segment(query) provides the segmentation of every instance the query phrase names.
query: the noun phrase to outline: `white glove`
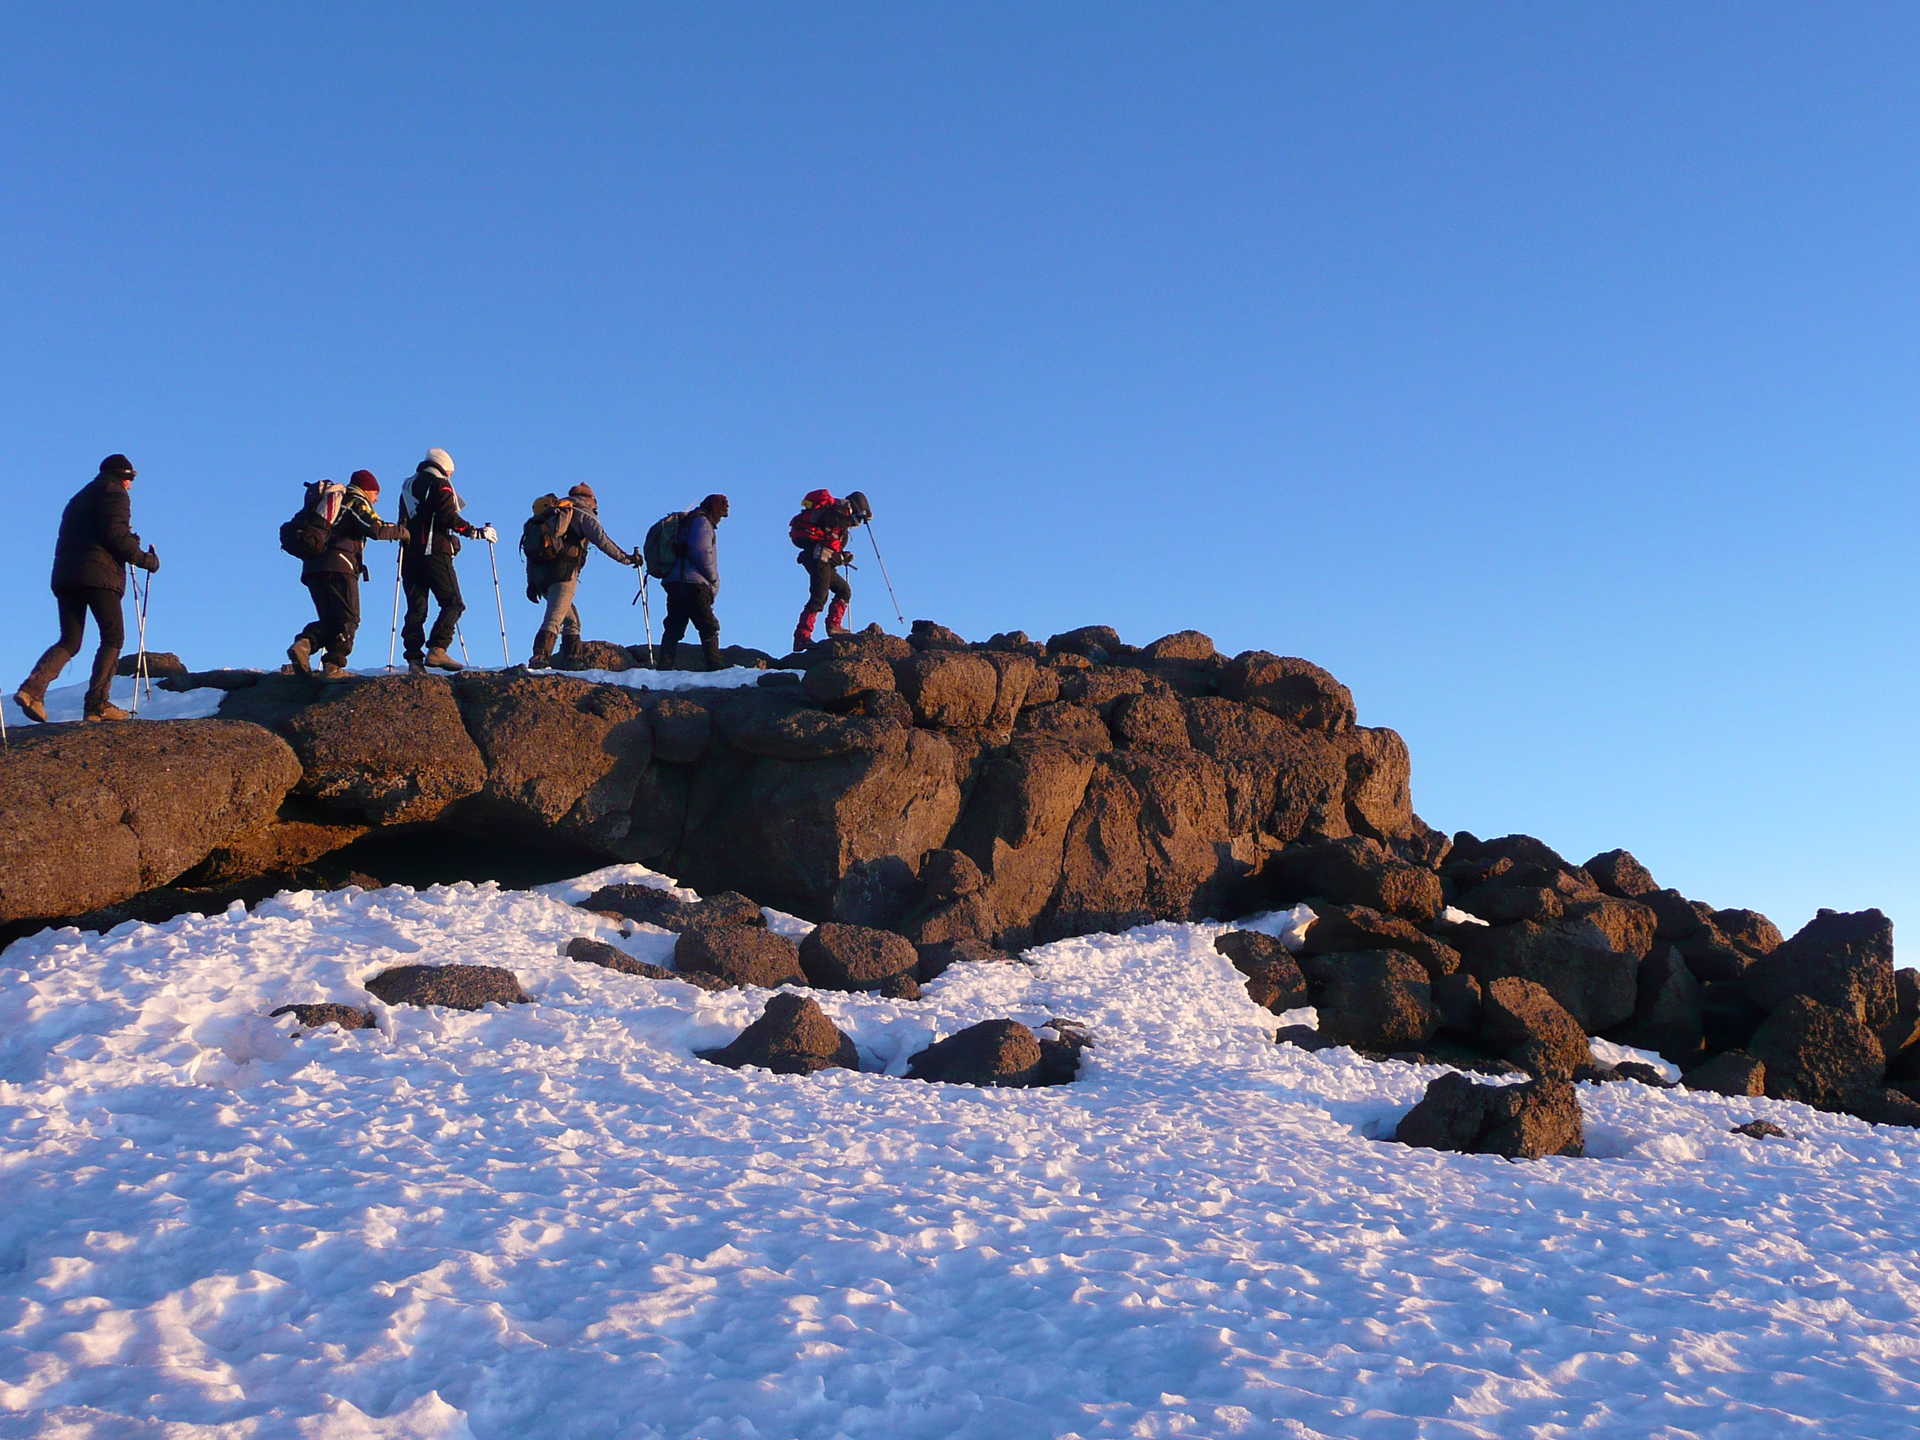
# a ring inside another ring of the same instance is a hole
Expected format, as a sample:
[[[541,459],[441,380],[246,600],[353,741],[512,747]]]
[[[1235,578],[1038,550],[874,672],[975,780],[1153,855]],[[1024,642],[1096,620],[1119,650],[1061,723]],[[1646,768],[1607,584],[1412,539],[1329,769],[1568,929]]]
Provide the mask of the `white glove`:
[[[498,532],[494,526],[488,524],[481,529],[479,533],[481,539],[490,544],[496,543],[498,539]]]

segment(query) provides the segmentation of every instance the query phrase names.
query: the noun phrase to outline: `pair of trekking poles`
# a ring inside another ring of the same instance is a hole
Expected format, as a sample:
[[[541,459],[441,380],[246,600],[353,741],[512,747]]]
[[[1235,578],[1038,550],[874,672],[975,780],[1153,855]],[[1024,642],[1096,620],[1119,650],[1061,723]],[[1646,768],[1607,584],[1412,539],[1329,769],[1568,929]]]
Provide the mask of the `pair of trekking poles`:
[[[487,541],[492,582],[495,595],[504,666],[512,664],[498,570],[495,541]],[[402,582],[402,568],[400,558],[397,553],[392,609],[389,650],[386,667],[389,672],[393,671],[398,629],[398,615]],[[456,623],[456,638],[461,650],[463,664],[470,664],[470,657],[465,643],[463,629]]]

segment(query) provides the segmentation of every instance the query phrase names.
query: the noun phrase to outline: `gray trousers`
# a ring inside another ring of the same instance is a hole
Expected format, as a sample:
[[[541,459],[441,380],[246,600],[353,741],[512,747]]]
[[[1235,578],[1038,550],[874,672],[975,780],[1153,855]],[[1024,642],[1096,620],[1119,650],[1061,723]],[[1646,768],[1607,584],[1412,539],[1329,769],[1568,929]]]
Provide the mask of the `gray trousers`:
[[[576,637],[581,636],[581,621],[575,598],[579,584],[579,575],[551,583],[544,592],[546,607],[543,619],[536,632],[535,643],[537,649],[542,643],[550,650],[561,635]]]

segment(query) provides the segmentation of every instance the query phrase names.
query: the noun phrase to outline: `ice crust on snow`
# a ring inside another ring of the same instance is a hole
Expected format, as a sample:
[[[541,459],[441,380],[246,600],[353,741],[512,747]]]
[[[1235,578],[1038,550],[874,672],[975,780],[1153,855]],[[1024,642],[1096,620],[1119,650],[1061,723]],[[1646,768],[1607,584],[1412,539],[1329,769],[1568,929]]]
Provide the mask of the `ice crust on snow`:
[[[1912,1203],[1920,1135],[1787,1104],[1614,1084],[1580,1087],[1593,1157],[1517,1164],[1380,1143],[1439,1071],[1282,1047],[1213,939],[1221,924],[1162,924],[1040,946],[1015,963],[955,966],[917,1003],[817,992],[873,1073],[784,1077],[699,1062],[761,1012],[767,991],[708,992],[564,960],[558,947],[582,933],[667,965],[674,937],[642,926],[629,935],[565,903],[615,879],[670,884],[640,867],[620,867],[534,893],[481,886],[285,894],[255,908],[93,933],[46,931],[0,952],[0,1436],[630,1437],[634,1440],[1004,1440],[1009,1437],[1889,1436],[1911,1432],[1920,1398],[1920,1213]],[[979,1019],[1080,1019],[1095,1037],[1075,1084],[1030,1092],[929,1085],[900,1078],[912,1052]],[[391,964],[458,960],[512,968],[536,1003],[475,1013],[380,1007],[361,982]],[[378,1031],[296,1033],[264,1012],[296,1000],[370,1005]],[[1761,1143],[1726,1133],[1758,1116],[1790,1135]]]

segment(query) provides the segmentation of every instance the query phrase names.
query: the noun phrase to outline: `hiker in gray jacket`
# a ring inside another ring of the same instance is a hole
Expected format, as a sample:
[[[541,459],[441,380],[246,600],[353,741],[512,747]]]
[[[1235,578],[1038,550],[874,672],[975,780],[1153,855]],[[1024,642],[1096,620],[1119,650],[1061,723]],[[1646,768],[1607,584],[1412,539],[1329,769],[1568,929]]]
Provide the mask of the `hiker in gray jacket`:
[[[578,654],[582,639],[581,619],[575,600],[590,545],[622,565],[642,566],[640,555],[622,549],[608,537],[597,517],[597,497],[588,483],[574,484],[564,501],[548,495],[535,502],[534,513],[524,527],[521,547],[528,561],[528,598],[547,605],[534,639],[529,669],[547,668],[558,640],[561,658],[571,660]]]

